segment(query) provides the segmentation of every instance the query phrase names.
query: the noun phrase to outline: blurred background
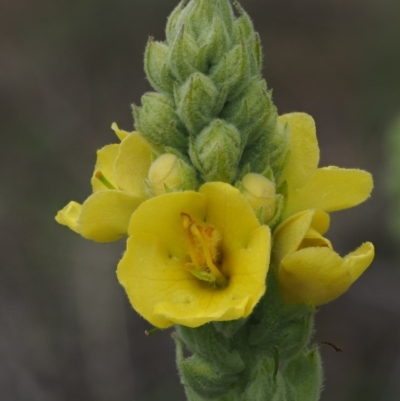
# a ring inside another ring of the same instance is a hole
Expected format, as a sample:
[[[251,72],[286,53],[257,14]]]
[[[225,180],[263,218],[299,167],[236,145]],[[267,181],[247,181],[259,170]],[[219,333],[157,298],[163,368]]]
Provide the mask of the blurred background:
[[[150,327],[130,307],[115,275],[116,266],[124,247],[124,241],[103,245],[84,240],[53,220],[56,212],[72,199],[81,202],[88,196],[96,149],[116,140],[110,126],[114,120],[124,129],[132,130],[131,103],[140,103],[141,94],[151,89],[144,75],[142,58],[148,35],[164,41],[165,20],[179,0],[2,0],[0,4],[0,115],[1,127],[0,166],[0,401],[184,401],[174,362],[174,346],[169,330],[147,338],[143,332]],[[339,354],[327,345],[322,348],[326,380],[321,401],[398,401],[400,396],[400,231],[388,230],[393,205],[385,190],[388,173],[386,135],[400,112],[400,1],[394,0],[242,0],[242,4],[253,19],[264,48],[264,73],[280,113],[299,111],[310,113],[316,120],[321,150],[321,164],[363,168],[374,174],[375,188],[372,199],[355,209],[334,214],[330,236],[338,251],[344,254],[367,240],[373,241],[377,250],[376,261],[348,293],[320,310],[317,317],[316,341],[330,341],[344,349]]]

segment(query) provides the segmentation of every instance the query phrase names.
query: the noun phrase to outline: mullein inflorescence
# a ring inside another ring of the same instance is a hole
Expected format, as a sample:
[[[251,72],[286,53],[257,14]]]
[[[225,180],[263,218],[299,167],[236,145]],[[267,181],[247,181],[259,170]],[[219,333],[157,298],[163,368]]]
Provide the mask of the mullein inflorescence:
[[[277,111],[271,100],[271,94],[265,81],[261,76],[262,60],[259,36],[254,31],[251,20],[239,4],[235,2],[237,17],[228,0],[217,1],[199,0],[188,2],[182,1],[168,19],[165,43],[150,39],[145,52],[145,70],[148,79],[157,92],[146,93],[142,98],[142,107],[134,106],[135,126],[150,143],[162,152],[172,152],[189,161],[196,169],[201,182],[218,181],[233,183],[239,179],[247,172],[264,173],[269,170],[278,177],[288,153],[288,141],[285,131],[277,129]]]
[[[111,125],[120,142],[106,146],[98,151],[92,182],[93,193],[83,203],[71,202],[57,214],[56,220],[85,237],[100,242],[111,242],[127,235],[127,248],[118,266],[117,275],[134,309],[158,329],[175,326],[178,370],[189,401],[318,401],[322,380],[321,363],[317,344],[312,342],[313,322],[317,306],[331,301],[345,292],[370,264],[374,256],[373,244],[367,242],[344,257],[339,256],[325,235],[329,227],[331,212],[355,206],[368,198],[373,187],[371,174],[361,170],[319,166],[319,151],[314,120],[304,112],[278,116],[265,80],[261,76],[262,58],[260,41],[249,17],[238,3],[227,0],[191,0],[181,2],[168,18],[165,42],[149,40],[145,54],[145,72],[155,91],[143,95],[140,106],[133,106],[136,132],[129,133]]]

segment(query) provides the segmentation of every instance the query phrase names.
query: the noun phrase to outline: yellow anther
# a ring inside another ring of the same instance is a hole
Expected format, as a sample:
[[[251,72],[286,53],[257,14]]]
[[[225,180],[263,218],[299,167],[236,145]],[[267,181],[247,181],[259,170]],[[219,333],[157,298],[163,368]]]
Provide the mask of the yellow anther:
[[[183,226],[189,237],[189,253],[192,263],[187,263],[185,269],[189,271],[197,277],[203,280],[212,282],[219,287],[225,287],[227,284],[227,279],[221,272],[216,265],[214,261],[214,244],[209,244],[205,236],[211,236],[214,231],[214,228],[208,226],[204,228],[196,224],[196,221],[192,219],[187,213],[180,213],[183,221]]]

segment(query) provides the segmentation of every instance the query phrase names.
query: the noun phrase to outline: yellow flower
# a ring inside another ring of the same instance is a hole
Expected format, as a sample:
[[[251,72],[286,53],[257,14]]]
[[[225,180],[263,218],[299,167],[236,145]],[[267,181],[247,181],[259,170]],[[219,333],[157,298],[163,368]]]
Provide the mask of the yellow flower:
[[[323,304],[331,301],[345,292],[350,286],[367,269],[374,257],[374,246],[368,242],[363,244],[353,252],[342,258],[334,251],[330,241],[322,236],[329,229],[329,214],[319,210],[307,210],[296,214],[284,221],[277,229],[274,234],[273,264],[278,267],[278,279],[282,296],[287,302],[315,305]]]
[[[369,197],[373,187],[372,175],[365,171],[357,169],[344,169],[332,166],[321,168],[317,168],[319,161],[319,151],[314,120],[308,115],[304,113],[291,113],[279,117],[279,124],[288,124],[290,129],[291,151],[289,159],[284,169],[280,182],[287,182],[287,200],[283,214],[284,218],[289,216],[299,211],[310,209],[318,209],[329,212],[345,209],[355,206],[364,201]]]
[[[129,227],[129,238],[127,244],[127,250],[118,266],[117,274],[120,282],[124,287],[135,310],[156,327],[165,328],[175,324],[197,327],[211,321],[223,321],[239,319],[249,315],[265,291],[265,282],[269,264],[270,250],[270,233],[268,227],[259,224],[250,206],[238,190],[227,184],[219,182],[205,183],[198,192],[190,191],[166,194],[151,199],[141,204],[132,216]]]
[[[121,131],[115,123],[111,127],[122,142],[118,144],[113,144],[105,146],[97,152],[97,160],[91,181],[93,192],[82,205],[74,201],[67,204],[56,216],[56,221],[87,238],[99,242],[108,242],[117,240],[127,234],[130,217],[139,204],[147,198],[144,181],[147,175],[151,162],[152,148],[138,132],[131,132]]]
[[[273,263],[277,270],[278,279],[282,294],[287,301],[292,302],[318,305],[331,301],[346,291],[371,263],[374,256],[374,249],[372,243],[366,243],[342,259],[333,249],[330,241],[323,237],[329,226],[329,216],[325,213],[353,207],[367,199],[373,188],[372,175],[362,170],[333,167],[317,168],[319,161],[319,151],[314,120],[309,115],[302,113],[292,113],[279,117],[279,124],[288,124],[291,136],[291,154],[282,174],[281,183],[286,182],[287,194],[283,215],[284,220],[274,233]]]

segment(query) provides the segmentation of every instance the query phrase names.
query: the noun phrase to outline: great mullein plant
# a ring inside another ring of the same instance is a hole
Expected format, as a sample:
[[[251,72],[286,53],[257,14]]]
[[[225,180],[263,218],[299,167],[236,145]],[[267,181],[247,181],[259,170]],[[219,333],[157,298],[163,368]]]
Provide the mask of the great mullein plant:
[[[92,178],[93,194],[81,204],[72,201],[57,214],[56,220],[88,239],[106,243],[127,236],[127,248],[118,266],[117,275],[134,309],[158,330],[175,326],[178,371],[189,401],[313,401],[319,398],[322,376],[318,346],[312,339],[314,314],[318,306],[331,301],[344,293],[373,261],[374,247],[369,241],[344,257],[339,256],[325,235],[330,222],[328,213],[355,206],[368,198],[373,186],[371,174],[361,170],[332,167],[318,168],[319,151],[314,120],[305,113],[278,114],[265,80],[261,77],[262,59],[260,40],[249,17],[237,2],[232,5],[229,0],[193,0],[181,2],[168,18],[165,42],[149,40],[145,54],[145,72],[155,91],[143,95],[140,106],[133,106],[136,131],[129,133],[111,125],[120,141],[100,149]]]

